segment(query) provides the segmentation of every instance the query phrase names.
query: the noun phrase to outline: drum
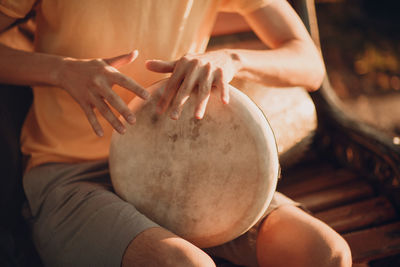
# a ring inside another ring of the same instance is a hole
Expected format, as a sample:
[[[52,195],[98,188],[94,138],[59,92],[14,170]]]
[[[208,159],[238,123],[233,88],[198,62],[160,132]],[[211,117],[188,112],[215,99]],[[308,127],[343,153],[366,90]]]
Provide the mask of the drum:
[[[309,150],[317,128],[317,116],[314,103],[309,94],[304,88],[298,87],[277,88],[267,86],[247,80],[241,79],[235,79],[232,83],[236,88],[240,88],[243,93],[250,97],[262,111],[266,115],[275,135],[275,139],[277,143],[279,156],[280,165],[284,167],[288,167],[293,165],[303,158]]]
[[[220,101],[220,92],[212,92],[205,116],[201,121],[193,117],[197,94],[193,94],[186,104],[179,120],[175,121],[169,118],[169,112],[159,116],[156,112],[156,104],[166,83],[165,79],[147,89],[153,94],[149,102],[136,98],[128,105],[137,115],[136,125],[128,125],[125,135],[114,133],[111,141],[109,163],[112,183],[117,194],[122,198],[131,203],[141,212],[155,222],[201,248],[214,246],[230,241],[248,230],[263,216],[275,191],[279,169],[277,148],[272,130],[262,112],[245,94],[234,88],[230,87],[230,104],[225,105]]]

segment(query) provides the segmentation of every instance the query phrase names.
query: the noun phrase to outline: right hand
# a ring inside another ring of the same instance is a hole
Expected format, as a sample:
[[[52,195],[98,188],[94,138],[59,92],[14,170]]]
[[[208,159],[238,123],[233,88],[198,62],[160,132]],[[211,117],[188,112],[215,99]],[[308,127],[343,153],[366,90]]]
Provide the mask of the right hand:
[[[59,81],[58,85],[69,93],[79,104],[85,113],[93,129],[98,136],[103,136],[104,132],[93,110],[95,108],[99,111],[104,118],[109,122],[116,131],[122,134],[126,131],[125,127],[115,114],[110,109],[110,105],[119,113],[123,116],[128,123],[134,124],[136,120],[135,116],[125,103],[112,89],[113,84],[117,84],[131,91],[143,99],[149,98],[150,94],[141,86],[132,79],[125,75],[119,72],[116,68],[130,63],[135,60],[138,54],[137,50],[130,53],[106,59],[83,60],[66,58],[60,70]]]

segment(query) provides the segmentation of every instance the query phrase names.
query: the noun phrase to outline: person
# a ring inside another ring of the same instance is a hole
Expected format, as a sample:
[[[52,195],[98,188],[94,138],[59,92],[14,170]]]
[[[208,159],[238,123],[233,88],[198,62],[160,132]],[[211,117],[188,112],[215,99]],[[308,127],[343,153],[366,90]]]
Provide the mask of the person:
[[[21,137],[21,149],[27,160],[23,183],[30,210],[33,240],[45,266],[215,266],[211,257],[202,250],[151,221],[113,193],[109,178],[107,159],[111,134],[114,129],[122,135],[126,129],[119,115],[130,124],[135,123],[135,117],[125,104],[135,96],[146,99],[150,96],[144,88],[164,77],[170,77],[158,107],[159,113],[168,112],[172,119],[178,119],[191,92],[195,90],[200,95],[194,116],[200,120],[204,115],[211,90],[219,90],[224,103],[229,104],[228,83],[235,77],[253,80],[271,86],[302,86],[311,91],[319,89],[324,73],[324,67],[319,53],[297,15],[285,0],[169,0],[71,1],[53,0],[0,0],[0,28],[2,32],[33,9],[36,13],[35,52],[27,52],[0,45],[0,83],[33,86],[34,100],[23,126]],[[351,257],[348,245],[339,235],[325,224],[298,208],[294,202],[277,193],[271,204],[266,218],[238,239],[206,251],[212,255],[225,258],[237,264],[253,266],[351,266]],[[217,12],[222,10],[237,12],[244,16],[251,27],[270,50],[223,49],[209,52],[205,50]]]

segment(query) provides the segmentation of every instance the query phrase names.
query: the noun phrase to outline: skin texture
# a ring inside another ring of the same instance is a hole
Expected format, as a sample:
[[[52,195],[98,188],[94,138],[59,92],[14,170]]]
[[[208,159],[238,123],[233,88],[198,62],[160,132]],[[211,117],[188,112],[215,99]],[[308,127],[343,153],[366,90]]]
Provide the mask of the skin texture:
[[[319,220],[311,216],[302,210],[294,206],[288,205],[279,208],[271,213],[261,225],[257,239],[257,256],[258,262],[261,267],[274,266],[294,266],[298,267],[307,266],[321,266],[332,267],[336,266],[349,267],[352,265],[351,254],[349,247],[343,238],[326,224]]]
[[[337,267],[352,267],[351,253],[347,244],[341,236],[324,223],[313,217],[295,206],[284,205],[271,212],[261,225],[257,238],[257,259],[260,267],[282,267],[293,266],[300,267],[304,266]],[[122,266],[215,266],[211,260],[202,250],[198,249],[188,242],[161,228],[150,228],[141,233],[131,242],[126,251],[123,258]]]
[[[102,136],[103,132],[101,127],[94,113],[93,108],[97,108],[100,112],[114,128],[121,134],[125,132],[125,128],[121,122],[117,117],[110,109],[109,105],[113,106],[125,119],[128,122],[132,124],[136,121],[133,113],[119,96],[111,89],[112,85],[117,84],[129,90],[145,100],[149,97],[149,93],[145,90],[133,80],[119,72],[116,68],[132,62],[137,56],[139,52],[135,51],[128,54],[106,59],[102,59],[86,61],[69,59],[61,66],[65,69],[60,71],[65,75],[59,78],[61,87],[68,91],[71,95],[80,105],[97,135]],[[82,76],[80,72],[85,72],[87,76]]]
[[[140,234],[131,242],[126,251],[123,258],[122,265],[123,267],[134,266],[147,266],[151,267],[160,266],[172,267],[179,266],[186,267],[197,266],[212,267],[216,265],[211,258],[203,251],[185,240],[162,228],[150,228]]]
[[[129,110],[124,102],[111,88],[113,84],[118,84],[142,98],[146,100],[149,96],[147,91],[129,77],[119,72],[117,68],[133,61],[137,56],[137,51],[107,59],[81,60],[40,53],[34,53],[16,50],[0,44],[0,82],[1,83],[21,85],[51,85],[59,87],[65,90],[74,98],[84,111],[95,133],[99,136],[103,136],[103,131],[93,111],[96,107],[118,133],[124,134],[125,128],[118,118],[118,115],[113,114],[109,106],[110,105],[131,124],[135,122],[134,114]],[[0,19],[0,23],[4,20]]]
[[[171,118],[175,120],[179,118],[185,103],[194,89],[198,87],[199,100],[194,114],[197,119],[203,118],[212,87],[217,88],[221,93],[221,99],[224,104],[229,104],[229,92],[227,84],[233,79],[239,68],[238,63],[230,53],[226,51],[214,51],[203,54],[195,55],[186,55],[179,60],[170,62],[166,61],[156,60],[147,61],[146,66],[149,70],[163,73],[168,72],[172,73],[171,77],[168,82],[166,89],[158,105],[158,109],[159,113],[163,113],[171,104],[172,108]]]
[[[168,86],[158,106],[161,114],[169,105],[173,106],[170,117],[177,120],[191,91],[196,90],[201,95],[194,115],[199,119],[203,117],[211,90],[219,90],[224,103],[229,103],[229,93],[226,85],[235,77],[245,78],[273,86],[302,86],[311,91],[317,90],[321,83],[324,75],[324,66],[319,53],[297,15],[286,1],[276,0],[269,5],[246,15],[246,20],[263,42],[272,49],[263,51],[239,50],[225,49],[201,54],[187,55],[175,61],[167,62],[155,59],[145,63],[148,69],[156,72],[171,73]],[[144,88],[128,77],[118,72],[117,68],[134,60],[138,52],[121,55],[108,59],[82,60],[40,53],[24,52],[0,45],[0,83],[20,85],[48,85],[63,88],[76,100],[84,111],[95,133],[101,137],[102,131],[93,112],[95,107],[120,134],[126,131],[117,117],[120,113],[128,122],[134,123],[135,119],[121,99],[111,89],[112,84],[118,84],[143,98],[147,97]],[[323,223],[296,208],[287,208],[281,207],[274,211],[263,223],[258,237],[257,248],[258,259],[261,266],[350,266],[351,258],[348,247],[341,237]],[[193,245],[162,228],[150,228],[136,236],[126,250],[122,262],[122,266],[215,266],[210,257]],[[16,20],[0,13],[0,33]],[[288,246],[296,236],[300,236],[295,246]],[[112,114],[110,106],[114,107],[119,114]]]

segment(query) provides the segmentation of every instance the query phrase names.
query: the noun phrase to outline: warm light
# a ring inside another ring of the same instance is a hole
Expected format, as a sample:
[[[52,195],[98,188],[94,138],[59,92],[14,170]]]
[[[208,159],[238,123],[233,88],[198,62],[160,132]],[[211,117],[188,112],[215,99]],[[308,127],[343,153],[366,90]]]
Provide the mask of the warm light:
[[[396,90],[400,90],[400,78],[397,76],[392,76],[390,80],[391,87]]]
[[[393,144],[400,145],[400,137],[394,137],[393,140]]]
[[[354,62],[354,67],[356,72],[361,75],[364,74],[368,73],[369,71],[369,67],[366,61],[364,60],[358,60]]]

